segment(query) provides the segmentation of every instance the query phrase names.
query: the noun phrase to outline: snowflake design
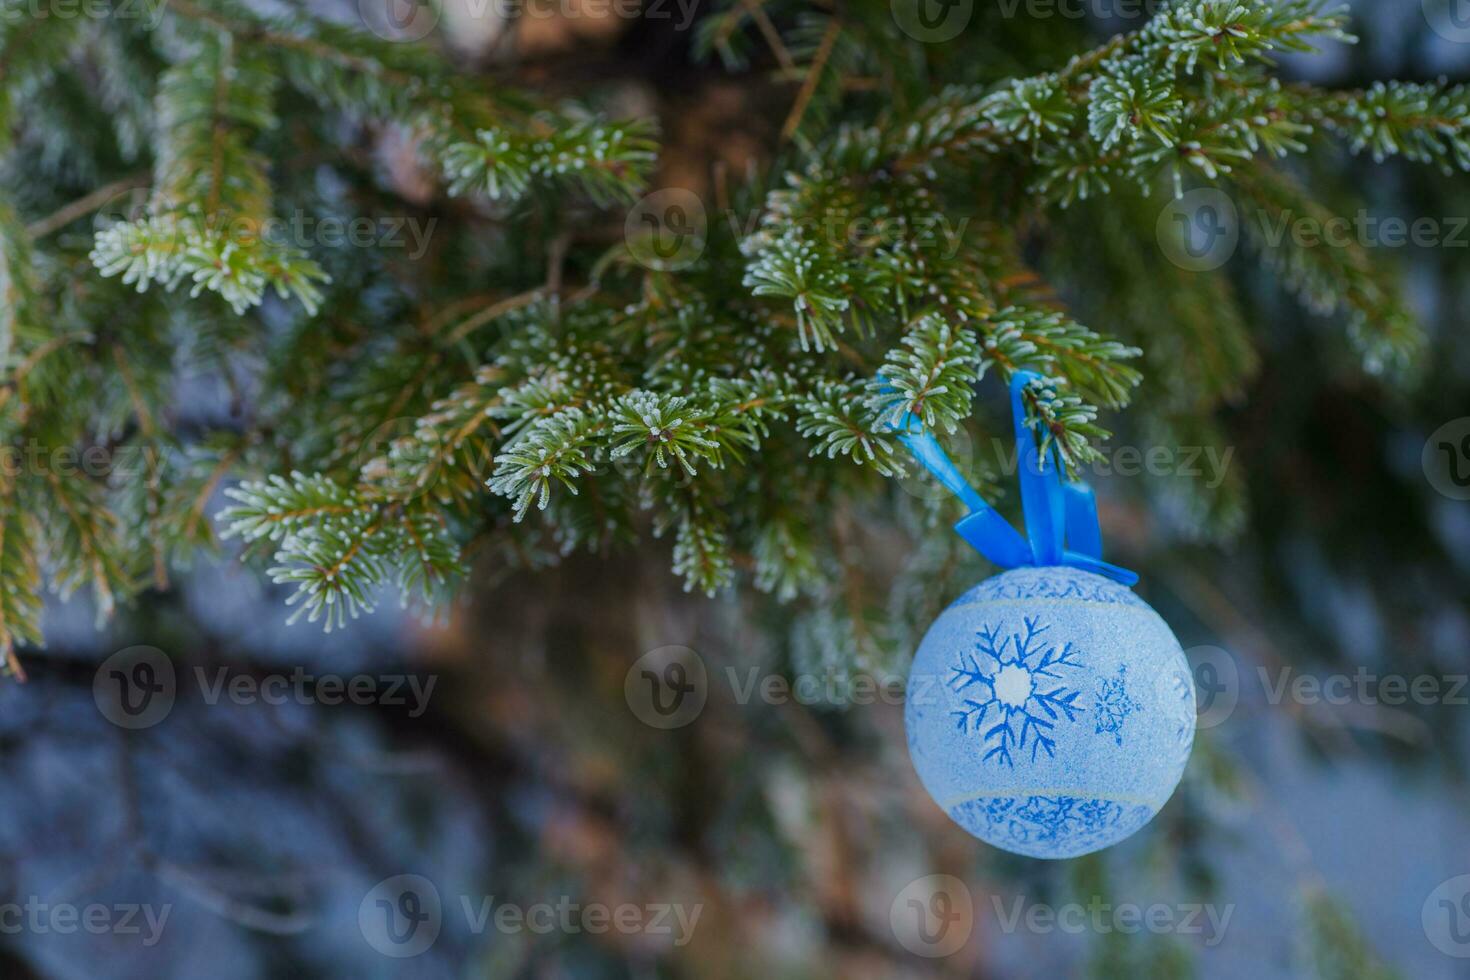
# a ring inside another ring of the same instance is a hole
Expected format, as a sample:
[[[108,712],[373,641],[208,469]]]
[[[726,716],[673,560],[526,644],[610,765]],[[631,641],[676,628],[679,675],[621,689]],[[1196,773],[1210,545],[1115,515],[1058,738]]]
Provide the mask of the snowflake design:
[[[1139,705],[1127,694],[1125,681],[1126,665],[1121,665],[1118,670],[1117,677],[1100,679],[1096,699],[1096,734],[1106,733],[1111,735],[1118,746],[1123,745],[1122,726],[1127,717],[1138,709]]]
[[[1173,695],[1176,721],[1176,738],[1187,759],[1194,738],[1197,717],[1194,692],[1187,674],[1177,669],[1168,682],[1171,694]]]
[[[1069,795],[1032,795],[1021,797],[996,797],[965,802],[951,810],[952,817],[967,829],[985,839],[1021,853],[1042,856],[1077,854],[1120,840],[1135,831],[1150,819],[1154,809],[1144,804],[1124,804],[1109,800]]]
[[[983,740],[988,749],[982,758],[1014,769],[1013,750],[1024,750],[1029,743],[1033,763],[1041,749],[1053,758],[1056,752],[1053,731],[1059,718],[1072,722],[1085,709],[1076,702],[1080,692],[1067,687],[1060,671],[1080,668],[1077,649],[1069,642],[1059,647],[1042,638],[1049,627],[1040,625],[1039,617],[1023,617],[1024,632],[1007,635],[988,623],[977,632],[975,652],[962,656],[960,665],[952,669],[950,684],[957,693],[966,694],[963,709],[953,710],[960,732],[978,732],[992,716],[995,724],[983,729]]]

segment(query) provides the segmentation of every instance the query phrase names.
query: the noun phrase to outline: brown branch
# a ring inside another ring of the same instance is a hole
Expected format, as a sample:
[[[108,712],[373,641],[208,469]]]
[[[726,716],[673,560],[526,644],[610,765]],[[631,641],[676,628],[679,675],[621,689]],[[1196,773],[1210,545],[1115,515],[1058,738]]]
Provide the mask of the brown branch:
[[[451,343],[459,341],[475,330],[504,314],[529,305],[542,297],[545,293],[545,287],[539,287],[505,299],[488,307],[459,324],[446,338]]]
[[[743,6],[750,14],[765,40],[785,72],[794,72],[797,68],[794,60],[780,37],[779,33],[766,13],[760,0],[741,0]]]
[[[108,184],[64,206],[52,214],[26,226],[26,234],[33,240],[39,239],[63,228],[75,220],[96,210],[118,195],[126,191],[147,186],[150,181],[148,173],[138,173]]]
[[[781,135],[782,140],[790,140],[795,134],[815,92],[841,29],[841,22],[835,19],[830,21],[811,64],[807,71],[806,77],[783,127]]]

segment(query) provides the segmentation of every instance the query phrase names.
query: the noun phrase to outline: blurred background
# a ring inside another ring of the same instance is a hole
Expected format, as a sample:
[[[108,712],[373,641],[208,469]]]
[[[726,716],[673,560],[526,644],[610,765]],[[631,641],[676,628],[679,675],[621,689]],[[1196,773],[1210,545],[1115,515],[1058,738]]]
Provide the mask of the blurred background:
[[[506,576],[489,558],[447,620],[426,625],[392,607],[330,635],[285,625],[280,593],[226,553],[97,630],[85,597],[47,607],[47,649],[22,651],[28,682],[0,687],[0,974],[8,978],[1073,976],[1450,977],[1470,975],[1470,808],[1464,781],[1470,695],[1470,494],[1456,478],[1470,473],[1470,186],[1463,176],[1343,154],[1314,162],[1313,187],[1349,187],[1375,217],[1434,218],[1445,232],[1435,244],[1371,247],[1372,260],[1397,266],[1431,339],[1420,373],[1405,384],[1366,377],[1330,331],[1248,260],[1228,265],[1260,349],[1260,372],[1221,419],[1230,454],[1163,468],[1117,464],[1093,474],[1113,559],[1142,572],[1140,592],[1173,626],[1194,665],[1202,729],[1178,793],[1149,827],[1117,848],[1068,863],[1030,862],[979,844],[950,822],[919,786],[904,749],[901,682],[923,622],[854,659],[817,609],[794,610],[763,597],[691,598],[669,572],[666,541],[607,561],[577,556],[552,569]],[[608,100],[664,118],[663,183],[699,186],[715,158],[740,166],[759,155],[748,99],[669,37],[681,22],[617,16],[591,0],[508,23],[463,0],[433,10],[361,4],[319,8],[388,31],[431,32],[470,63],[523,62],[550,87],[608,86]],[[1331,86],[1363,87],[1380,78],[1470,77],[1470,9],[1424,0],[1353,3],[1360,44],[1284,61],[1284,74]],[[1053,248],[1081,250],[1136,233],[1101,208],[1080,207],[1058,221]],[[1071,4],[1085,17],[1054,17],[1055,30],[1099,37],[1135,27],[1140,3]],[[1084,314],[1107,307],[1106,269],[1067,298]],[[977,559],[945,574],[945,603],[991,571]],[[1122,416],[1113,445],[1147,451],[1158,435]],[[376,163],[403,190],[415,179],[385,136]],[[879,527],[862,541],[878,565],[901,559]],[[992,30],[1007,11],[978,9],[969,30]],[[919,922],[907,910],[915,897],[943,921]],[[910,481],[894,497],[933,492]]]

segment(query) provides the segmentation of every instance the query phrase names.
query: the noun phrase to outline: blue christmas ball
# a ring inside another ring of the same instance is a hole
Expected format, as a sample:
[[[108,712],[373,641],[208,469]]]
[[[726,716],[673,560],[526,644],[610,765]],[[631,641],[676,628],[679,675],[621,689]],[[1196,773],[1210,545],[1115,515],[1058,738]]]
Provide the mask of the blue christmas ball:
[[[985,580],[958,599],[931,626],[914,658],[907,690],[905,725],[911,759],[928,793],[963,828],[996,847],[1037,858],[1071,858],[1109,846],[1140,830],[1168,800],[1180,779],[1192,749],[1196,716],[1193,678],[1179,643],[1163,619],[1129,588],[1096,574],[1069,567],[1021,567]]]

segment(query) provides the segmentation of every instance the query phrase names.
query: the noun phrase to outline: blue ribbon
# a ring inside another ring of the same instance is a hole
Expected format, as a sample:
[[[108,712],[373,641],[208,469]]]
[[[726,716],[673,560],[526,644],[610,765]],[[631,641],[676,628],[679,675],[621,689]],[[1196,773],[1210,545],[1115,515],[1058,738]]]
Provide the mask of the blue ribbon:
[[[1022,502],[1027,533],[1024,538],[967,482],[930,432],[912,413],[905,413],[894,428],[895,434],[920,464],[969,507],[969,513],[954,526],[957,533],[990,561],[1004,568],[1066,565],[1097,573],[1132,587],[1139,575],[1103,560],[1100,529],[1094,493],[1084,481],[1063,481],[1055,447],[1050,444],[1044,454],[1038,448],[1039,441],[1027,422],[1022,394],[1027,385],[1041,376],[1027,370],[1014,373],[1010,386]]]

